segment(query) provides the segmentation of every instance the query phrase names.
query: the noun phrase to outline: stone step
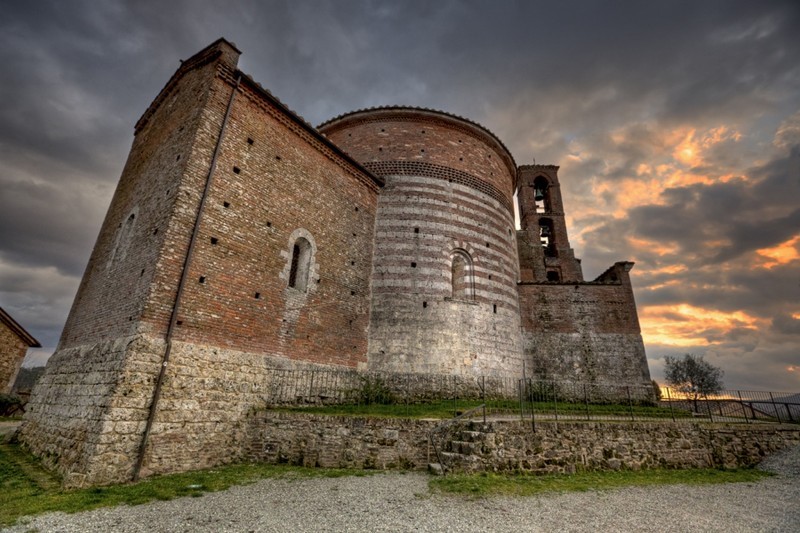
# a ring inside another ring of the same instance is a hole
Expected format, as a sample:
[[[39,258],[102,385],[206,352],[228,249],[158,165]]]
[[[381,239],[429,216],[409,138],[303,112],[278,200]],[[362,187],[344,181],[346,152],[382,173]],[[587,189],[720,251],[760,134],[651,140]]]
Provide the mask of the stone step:
[[[479,461],[478,457],[472,455],[468,455],[452,452],[440,452],[440,457],[443,463],[449,467],[460,466],[471,466]]]
[[[456,440],[451,440],[447,444],[448,451],[458,453],[465,455],[471,455],[480,454],[483,446],[481,442],[462,441]]]
[[[465,430],[460,432],[461,440],[469,442],[479,442],[484,440],[485,433],[478,431],[471,431]]]

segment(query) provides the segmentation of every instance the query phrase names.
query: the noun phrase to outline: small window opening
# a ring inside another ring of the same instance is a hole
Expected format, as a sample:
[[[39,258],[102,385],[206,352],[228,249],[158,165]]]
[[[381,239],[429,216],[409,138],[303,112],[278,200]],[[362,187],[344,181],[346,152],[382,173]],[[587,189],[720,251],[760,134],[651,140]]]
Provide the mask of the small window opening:
[[[547,280],[550,281],[556,282],[560,281],[560,276],[558,271],[547,271]]]
[[[540,236],[540,240],[546,256],[551,257],[557,257],[557,250],[554,235],[553,221],[549,218],[539,218]]]
[[[153,235],[156,235],[158,232],[158,228],[155,228],[153,232]]]
[[[299,237],[293,246],[292,259],[289,277],[289,287],[302,291],[306,291],[309,275],[311,256],[311,244],[305,238]]]
[[[428,304],[427,301],[423,301],[423,308],[427,308]]]
[[[411,266],[412,268],[416,268],[417,264],[416,262],[411,262]]]
[[[267,222],[267,227],[270,228],[272,227],[272,222],[268,221]]]
[[[239,174],[241,170],[240,169],[239,167],[235,166],[233,167],[233,171],[235,174]]]
[[[140,277],[142,277],[144,275],[145,271],[145,269],[142,269],[140,273]]]
[[[248,137],[247,140],[247,144],[249,145],[253,145],[254,143],[254,139]]]
[[[176,322],[176,326],[177,325],[179,326],[183,324],[183,321],[181,320],[177,320]]]
[[[351,266],[354,266],[355,265],[355,261],[351,261]]]
[[[254,296],[255,299],[259,299],[260,297],[260,293],[258,292],[256,292]]]
[[[451,279],[452,297],[455,299],[472,299],[473,295],[472,284],[472,275],[471,260],[468,254],[462,250],[457,250],[453,253],[451,267]]]
[[[493,313],[496,314],[497,312],[497,305],[495,304],[493,304]]]
[[[180,160],[181,156],[179,153],[176,158],[176,161],[179,161]]]
[[[415,227],[414,229],[414,233],[418,234],[420,229],[419,227]]]
[[[549,182],[544,176],[540,176],[535,179],[533,184],[534,192],[534,200],[536,208],[536,212],[539,213],[549,212],[551,209],[550,203]]]
[[[223,204],[224,208],[228,208],[230,207],[230,203],[228,201],[224,201]]]
[[[205,276],[201,276],[199,279],[199,283],[204,284],[206,279],[206,277]]]
[[[277,160],[282,160],[281,156],[280,155],[276,155],[275,158]]]
[[[351,296],[354,296],[356,294],[355,291],[351,290],[350,293]]]
[[[216,237],[212,237],[211,236],[210,241],[212,245],[216,245],[218,243],[218,239]]]

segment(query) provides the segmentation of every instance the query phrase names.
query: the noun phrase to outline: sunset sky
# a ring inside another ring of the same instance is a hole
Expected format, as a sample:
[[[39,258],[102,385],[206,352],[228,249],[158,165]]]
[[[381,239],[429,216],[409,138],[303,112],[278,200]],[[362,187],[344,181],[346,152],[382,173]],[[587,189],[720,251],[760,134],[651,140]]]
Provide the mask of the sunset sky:
[[[2,1],[0,51],[3,67],[0,104],[0,305],[42,342],[44,348],[30,351],[26,365],[40,364],[53,352],[132,141],[134,123],[183,60],[222,35],[243,50],[240,67],[313,125],[353,109],[392,104],[428,107],[467,117],[489,128],[508,145],[518,164],[558,164],[571,242],[589,280],[619,259],[636,261],[632,276],[651,373],[663,382],[663,356],[695,352],[724,370],[725,387],[800,392],[800,4],[796,1],[483,1],[324,1],[255,2]]]

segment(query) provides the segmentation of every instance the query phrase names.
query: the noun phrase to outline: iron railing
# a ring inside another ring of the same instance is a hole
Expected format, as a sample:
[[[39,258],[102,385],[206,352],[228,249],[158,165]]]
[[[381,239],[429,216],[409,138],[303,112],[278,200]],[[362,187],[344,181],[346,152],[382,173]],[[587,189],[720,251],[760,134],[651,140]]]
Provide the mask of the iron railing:
[[[637,384],[588,383],[499,376],[463,376],[319,369],[290,370],[284,369],[270,369],[261,388],[265,406],[290,408],[351,405],[356,406],[377,405],[399,406],[394,412],[399,415],[413,415],[426,405],[438,404],[441,411],[454,418],[480,405],[482,415],[494,418],[517,418],[530,421],[534,428],[537,421],[584,420],[664,420],[679,421],[800,423],[800,394],[726,390],[713,395],[687,394],[668,388],[655,389],[651,383]]]

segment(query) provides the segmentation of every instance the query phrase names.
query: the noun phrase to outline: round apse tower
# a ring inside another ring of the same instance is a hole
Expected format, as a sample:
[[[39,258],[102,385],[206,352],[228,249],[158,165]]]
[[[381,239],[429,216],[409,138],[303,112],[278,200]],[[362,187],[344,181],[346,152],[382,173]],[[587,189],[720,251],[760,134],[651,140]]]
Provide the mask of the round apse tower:
[[[385,107],[352,112],[335,118],[319,126],[318,130],[387,183],[379,195],[375,237],[369,346],[369,369],[387,371],[487,375],[520,375],[523,368],[517,286],[519,274],[513,204],[517,168],[509,151],[494,134],[474,122],[439,111],[402,107]]]

